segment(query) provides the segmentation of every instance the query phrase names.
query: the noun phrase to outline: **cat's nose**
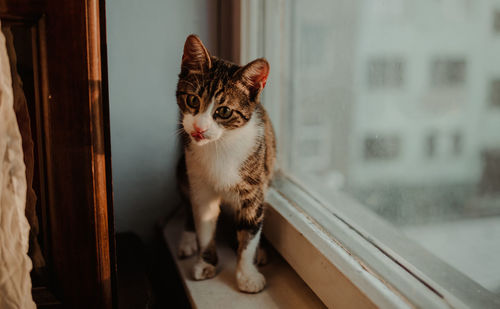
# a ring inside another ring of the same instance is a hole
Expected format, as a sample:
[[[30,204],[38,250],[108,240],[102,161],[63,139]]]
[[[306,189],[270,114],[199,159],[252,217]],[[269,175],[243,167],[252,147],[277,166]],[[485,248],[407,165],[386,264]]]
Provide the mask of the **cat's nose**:
[[[193,125],[193,127],[196,132],[197,133],[201,134],[207,131],[207,129],[203,129],[198,127],[195,122]]]

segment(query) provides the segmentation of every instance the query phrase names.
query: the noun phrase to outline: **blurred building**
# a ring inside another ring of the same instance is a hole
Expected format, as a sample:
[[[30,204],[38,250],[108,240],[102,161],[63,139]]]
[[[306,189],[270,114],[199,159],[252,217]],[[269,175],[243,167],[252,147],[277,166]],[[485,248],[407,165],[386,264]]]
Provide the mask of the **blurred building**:
[[[500,1],[447,0],[437,1],[432,0],[421,1],[386,0],[382,1],[370,1],[363,7],[357,52],[355,74],[356,95],[353,114],[353,131],[350,156],[349,179],[354,185],[369,185],[375,182],[385,182],[399,184],[423,184],[444,183],[459,184],[478,183],[482,173],[482,153],[500,148],[500,32],[498,28],[500,21]]]
[[[314,3],[299,1],[295,3],[292,39],[293,56],[292,63],[296,64],[292,83],[293,101],[293,123],[301,123],[295,131],[293,169],[324,175],[325,180],[335,186],[365,187],[380,184],[394,185],[477,184],[483,176],[484,154],[500,148],[500,0],[481,1],[467,0],[416,1],[402,0],[381,0],[374,1],[333,1],[321,3],[322,10],[314,9]]]

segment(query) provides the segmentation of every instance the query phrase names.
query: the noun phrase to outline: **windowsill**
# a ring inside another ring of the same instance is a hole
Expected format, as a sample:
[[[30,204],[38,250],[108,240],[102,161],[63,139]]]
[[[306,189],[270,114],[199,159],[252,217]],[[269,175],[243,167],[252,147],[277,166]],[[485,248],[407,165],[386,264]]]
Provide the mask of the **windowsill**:
[[[196,257],[191,257],[187,259],[178,259],[176,255],[178,244],[183,227],[184,220],[179,213],[165,225],[163,233],[165,240],[183,282],[184,288],[193,308],[232,308],[236,306],[240,308],[324,308],[323,304],[287,263],[277,254],[271,254],[267,265],[260,267],[267,280],[266,288],[258,294],[247,294],[238,291],[235,280],[236,255],[226,242],[217,240],[217,248],[219,263],[217,269],[218,273],[214,278],[202,281],[194,281],[191,276],[191,269]]]
[[[282,174],[278,172],[266,199],[272,206],[266,218],[264,233],[272,244],[328,307],[335,306],[342,307],[342,301],[349,297],[357,300],[363,296],[378,307],[389,308],[416,307],[429,308],[465,308],[469,307],[496,308],[500,300],[489,292],[415,243],[404,237],[393,228],[352,199],[341,192],[314,192],[313,196],[307,193],[298,185]],[[325,289],[317,282],[326,282],[331,286],[343,286],[344,292],[333,298],[334,289]],[[311,267],[311,258],[321,262],[322,268]],[[317,183],[315,187],[319,190],[322,186]],[[329,201],[324,201],[320,196],[327,197]],[[315,252],[308,255],[302,252]],[[311,179],[307,183],[315,183]]]
[[[270,242],[281,254],[326,305],[327,307],[380,308],[411,308],[409,301],[380,279],[378,275],[369,269],[365,263],[339,241],[296,205],[294,200],[283,194],[281,184],[275,183],[283,179],[279,174],[275,179],[274,186],[269,190],[267,199],[271,206],[267,213],[264,228],[264,234]],[[359,242],[352,230],[346,228],[342,233],[352,238],[352,242]],[[301,207],[313,206],[305,200],[300,200]],[[334,218],[324,218],[331,221],[332,225],[340,225]]]

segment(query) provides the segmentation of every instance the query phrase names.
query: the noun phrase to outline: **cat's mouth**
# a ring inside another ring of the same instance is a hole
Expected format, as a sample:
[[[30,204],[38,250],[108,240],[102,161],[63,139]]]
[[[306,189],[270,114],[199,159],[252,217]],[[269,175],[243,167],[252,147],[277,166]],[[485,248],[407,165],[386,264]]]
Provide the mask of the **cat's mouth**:
[[[199,146],[205,145],[206,144],[212,141],[212,138],[208,137],[203,133],[194,131],[195,132],[191,132],[190,134],[195,143]]]
[[[202,134],[204,133],[198,132],[194,131],[196,132],[192,132],[191,135],[195,140],[197,142],[201,141],[202,140],[206,139],[206,137]]]
[[[200,146],[210,143],[217,140],[221,135],[222,132],[218,132],[217,130],[210,130],[206,129],[208,130],[194,130],[186,131],[190,137],[192,141],[193,142],[197,145]]]

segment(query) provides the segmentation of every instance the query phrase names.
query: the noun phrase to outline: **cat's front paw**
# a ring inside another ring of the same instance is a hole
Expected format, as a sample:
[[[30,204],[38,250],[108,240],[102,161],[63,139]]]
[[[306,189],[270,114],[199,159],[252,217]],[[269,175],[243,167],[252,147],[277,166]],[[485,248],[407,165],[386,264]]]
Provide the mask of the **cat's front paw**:
[[[202,280],[211,278],[215,276],[216,274],[216,268],[214,265],[207,263],[201,259],[197,261],[193,268],[193,276],[195,280]]]
[[[189,257],[193,255],[197,252],[198,248],[196,236],[195,232],[187,231],[183,231],[179,245],[178,252],[178,257],[181,258],[185,258]]]
[[[239,289],[244,292],[251,293],[257,293],[261,291],[265,287],[266,281],[265,277],[259,272],[257,270],[253,271],[245,272],[237,271],[236,275],[237,283]]]

